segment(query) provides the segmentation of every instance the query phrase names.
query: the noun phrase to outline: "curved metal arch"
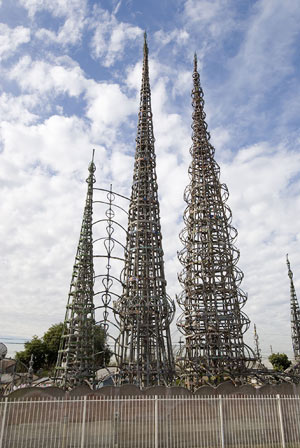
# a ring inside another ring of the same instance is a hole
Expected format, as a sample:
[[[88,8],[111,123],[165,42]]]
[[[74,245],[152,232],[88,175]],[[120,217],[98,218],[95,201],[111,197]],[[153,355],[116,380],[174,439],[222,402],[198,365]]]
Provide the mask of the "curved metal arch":
[[[106,218],[98,220],[93,223],[93,226],[101,222],[110,222],[120,227],[123,231],[127,233],[127,230],[119,223],[117,221],[111,220],[109,218]]]
[[[119,320],[115,308],[112,303],[119,299],[123,285],[120,276],[120,272],[123,272],[126,249],[125,243],[127,235],[127,231],[118,219],[122,217],[128,216],[128,212],[120,205],[116,203],[119,199],[129,201],[127,197],[113,191],[110,184],[110,189],[98,188],[93,189],[101,195],[106,193],[106,199],[96,198],[93,203],[106,207],[103,212],[105,216],[93,222],[93,227],[96,231],[105,233],[97,235],[93,241],[94,248],[98,247],[94,252],[94,260],[104,260],[98,267],[102,271],[97,271],[96,264],[94,276],[95,288],[94,294],[95,310],[97,314],[101,313],[101,316],[97,317],[97,321],[103,328],[106,334],[107,342],[111,341],[114,349],[119,336],[120,328]],[[118,229],[118,237],[115,236],[116,229]],[[116,357],[115,349],[112,355]],[[118,255],[121,250],[123,255]],[[122,241],[119,238],[123,236]]]
[[[114,191],[110,189],[111,190],[95,187],[94,186],[94,190],[110,193],[112,193],[112,194],[117,196],[130,202],[130,198],[129,198]]]
[[[121,247],[125,252],[126,250],[126,249],[125,245],[120,242],[116,239],[112,237],[111,236],[111,241],[112,241],[120,246],[121,246]],[[106,237],[100,237],[93,241],[93,245],[94,244],[98,242],[104,240],[102,241],[107,241],[108,238]]]
[[[124,213],[128,215],[128,212],[122,207],[116,204],[111,204],[113,207],[123,211]],[[110,205],[110,203],[105,201],[93,201],[94,204],[99,203],[99,204]]]

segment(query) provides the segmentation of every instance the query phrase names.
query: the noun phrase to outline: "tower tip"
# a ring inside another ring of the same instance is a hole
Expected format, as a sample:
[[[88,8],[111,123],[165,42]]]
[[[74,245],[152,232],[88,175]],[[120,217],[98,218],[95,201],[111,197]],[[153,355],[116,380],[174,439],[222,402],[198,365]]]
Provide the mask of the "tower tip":
[[[147,34],[145,30],[144,32],[144,55],[147,54],[148,54],[148,49],[147,38]]]
[[[197,71],[197,54],[195,51],[194,56],[194,70]]]
[[[89,165],[89,168],[88,169],[90,173],[94,173],[96,170],[96,168],[94,162],[95,149],[93,149],[92,152],[92,159]]]

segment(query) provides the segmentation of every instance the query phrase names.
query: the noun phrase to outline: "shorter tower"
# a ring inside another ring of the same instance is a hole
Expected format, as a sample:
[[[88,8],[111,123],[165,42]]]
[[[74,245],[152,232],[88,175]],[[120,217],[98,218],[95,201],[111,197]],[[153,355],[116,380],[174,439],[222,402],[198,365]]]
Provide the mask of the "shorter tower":
[[[254,356],[243,340],[243,334],[249,327],[249,319],[241,310],[248,297],[239,287],[244,275],[237,266],[239,252],[234,244],[237,232],[231,224],[232,214],[227,204],[228,192],[226,185],[220,183],[220,169],[214,158],[214,149],[210,142],[210,136],[205,119],[203,92],[197,67],[197,58],[195,54],[194,65],[192,99],[193,112],[192,119],[192,146],[190,150],[192,160],[189,169],[190,184],[185,189],[184,198],[187,204],[184,214],[185,229],[179,234],[184,247],[179,253],[179,259],[184,268],[178,277],[183,288],[178,300],[183,312],[178,321],[179,330],[185,335],[186,347],[186,365],[184,374],[188,385],[193,389],[202,384],[202,376],[207,376],[213,380],[225,375],[234,377],[244,375],[247,371],[248,363]]]
[[[294,286],[293,279],[293,274],[291,270],[290,263],[288,257],[288,253],[286,257],[287,259],[288,275],[290,279],[290,297],[291,319],[291,328],[292,342],[294,354],[295,361],[300,361],[300,310],[299,305]]]
[[[254,339],[255,349],[256,365],[257,369],[265,369],[265,367],[262,362],[262,358],[261,351],[259,344],[259,338],[256,327],[256,324],[254,324]]]
[[[84,212],[78,247],[76,255],[66,310],[63,333],[58,354],[55,377],[55,381],[59,386],[69,389],[81,384],[86,380],[93,384],[95,375],[94,358],[94,330],[95,322],[93,296],[94,273],[93,262],[93,248],[92,225],[93,201],[93,185],[95,181],[94,173],[96,169],[94,162],[94,150],[93,157],[89,167],[89,175],[87,179],[88,187]]]

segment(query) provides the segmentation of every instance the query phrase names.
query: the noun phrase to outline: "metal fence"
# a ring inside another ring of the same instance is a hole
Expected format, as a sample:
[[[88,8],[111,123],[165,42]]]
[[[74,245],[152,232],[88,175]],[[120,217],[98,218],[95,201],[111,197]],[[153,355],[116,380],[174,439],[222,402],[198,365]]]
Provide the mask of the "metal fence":
[[[65,448],[69,447],[138,448],[178,448],[277,447],[291,448],[300,447],[300,397],[278,395],[259,397],[246,396],[242,397],[223,396],[203,397],[128,397],[124,398],[106,397],[91,397],[60,399],[37,399],[14,401],[6,399],[0,402],[0,448]]]

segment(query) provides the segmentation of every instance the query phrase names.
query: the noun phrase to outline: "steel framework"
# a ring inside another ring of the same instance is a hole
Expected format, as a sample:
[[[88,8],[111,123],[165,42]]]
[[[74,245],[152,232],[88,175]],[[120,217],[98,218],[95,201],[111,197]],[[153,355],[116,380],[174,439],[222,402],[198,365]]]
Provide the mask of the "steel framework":
[[[166,293],[166,282],[165,278],[159,208],[152,116],[148,61],[148,48],[145,34],[144,44],[143,67],[138,125],[133,180],[128,220],[128,230],[123,277],[124,287],[122,297],[118,302],[116,308],[120,321],[120,334],[118,351],[119,379],[120,383],[127,382],[137,384],[142,387],[171,383],[174,375],[174,364],[169,327],[174,315],[174,304]]]
[[[299,362],[300,360],[300,310],[298,301],[293,281],[293,273],[291,269],[289,260],[287,254],[286,259],[287,259],[288,275],[290,279],[290,297],[291,319],[291,328],[292,342],[295,360]]]
[[[124,266],[126,249],[125,244],[127,232],[126,226],[128,219],[128,213],[126,209],[128,208],[129,198],[114,192],[111,185],[109,190],[101,188],[94,188],[94,214],[100,217],[93,224],[93,229],[94,239],[93,244],[95,276],[94,291],[95,315],[96,324],[102,328],[105,336],[105,342],[110,352],[112,357],[117,358],[116,347],[120,330],[118,315],[115,311],[114,304],[120,299],[122,292],[123,284],[120,278],[120,274]],[[109,370],[104,356],[102,368],[103,367]]]
[[[255,356],[256,360],[255,365],[257,369],[261,369],[265,370],[266,369],[262,362],[262,358],[261,351],[259,343],[259,338],[256,327],[256,324],[254,324],[254,340],[255,352]]]
[[[94,173],[96,169],[94,162],[94,151],[93,157],[89,167],[89,175],[87,179],[88,187],[79,241],[73,269],[72,277],[66,310],[63,333],[59,350],[56,368],[55,379],[56,384],[64,388],[72,388],[83,383],[86,380],[93,384],[95,376],[94,355],[94,330],[95,324],[93,294],[94,276],[93,255],[92,217],[93,211],[93,185],[95,181]]]
[[[239,258],[239,252],[234,245],[237,234],[236,229],[231,225],[232,215],[226,202],[229,194],[226,185],[219,182],[220,169],[214,158],[214,149],[210,142],[210,137],[205,120],[203,93],[197,68],[197,58],[195,54],[194,63],[192,99],[193,112],[192,135],[193,144],[190,150],[192,160],[189,170],[190,183],[185,190],[184,197],[187,204],[184,214],[185,227],[179,236],[184,246],[179,253],[179,259],[184,268],[178,277],[184,289],[177,300],[183,311],[178,320],[178,328],[185,336],[185,374],[187,386],[193,388],[202,383],[201,377],[206,376],[212,379],[219,376],[238,376],[246,372],[250,358],[255,358],[250,348],[246,346],[243,340],[243,334],[249,327],[249,319],[241,310],[248,297],[239,287],[243,277],[241,270],[236,266]]]

